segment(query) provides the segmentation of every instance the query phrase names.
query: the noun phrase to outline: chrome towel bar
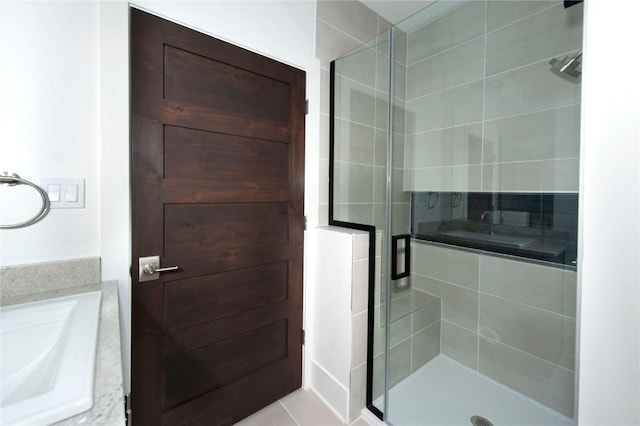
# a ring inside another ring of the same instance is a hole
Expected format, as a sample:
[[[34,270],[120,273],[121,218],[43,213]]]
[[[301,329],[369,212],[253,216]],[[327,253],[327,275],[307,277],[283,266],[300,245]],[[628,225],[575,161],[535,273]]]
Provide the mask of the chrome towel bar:
[[[10,175],[8,172],[0,173],[0,185],[5,186],[27,185],[35,189],[42,198],[42,206],[37,214],[33,217],[25,221],[19,223],[6,225],[0,225],[0,229],[16,229],[26,227],[36,223],[44,218],[50,212],[50,201],[47,193],[39,186],[25,179],[14,173]]]

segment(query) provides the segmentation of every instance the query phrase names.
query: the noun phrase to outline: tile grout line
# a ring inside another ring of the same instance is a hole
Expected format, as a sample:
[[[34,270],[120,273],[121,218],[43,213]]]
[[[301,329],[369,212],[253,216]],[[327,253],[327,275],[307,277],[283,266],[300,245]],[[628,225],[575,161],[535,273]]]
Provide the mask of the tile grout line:
[[[283,399],[278,400],[278,401],[297,426],[301,426],[301,425],[297,420],[293,414],[291,413],[282,400]]]
[[[533,17],[536,15],[540,14],[553,8],[561,5],[560,1],[559,3],[544,8],[535,12],[532,13],[526,16],[515,20],[496,28],[490,31],[488,31],[488,34],[496,32],[513,25]]]

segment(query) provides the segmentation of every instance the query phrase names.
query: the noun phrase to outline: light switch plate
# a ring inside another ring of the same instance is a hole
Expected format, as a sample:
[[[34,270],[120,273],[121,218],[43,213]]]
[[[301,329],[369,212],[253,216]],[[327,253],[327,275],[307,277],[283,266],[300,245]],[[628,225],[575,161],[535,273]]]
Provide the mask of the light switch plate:
[[[50,197],[50,209],[76,208],[85,208],[85,183],[84,179],[74,179],[50,177],[45,177],[40,180],[40,186],[45,189],[54,188],[58,189],[57,193],[58,197]]]

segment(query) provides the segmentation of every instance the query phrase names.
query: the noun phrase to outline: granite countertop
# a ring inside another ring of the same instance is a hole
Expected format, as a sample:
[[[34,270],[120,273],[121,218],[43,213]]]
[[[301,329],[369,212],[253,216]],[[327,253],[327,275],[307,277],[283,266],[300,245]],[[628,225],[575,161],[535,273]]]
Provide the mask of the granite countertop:
[[[109,281],[98,284],[91,284],[11,297],[4,297],[0,300],[2,305],[10,305],[86,292],[101,290],[102,294],[101,308],[96,359],[93,406],[89,410],[54,424],[58,426],[83,425],[125,425],[123,381],[122,364],[120,340],[118,292],[116,281]]]

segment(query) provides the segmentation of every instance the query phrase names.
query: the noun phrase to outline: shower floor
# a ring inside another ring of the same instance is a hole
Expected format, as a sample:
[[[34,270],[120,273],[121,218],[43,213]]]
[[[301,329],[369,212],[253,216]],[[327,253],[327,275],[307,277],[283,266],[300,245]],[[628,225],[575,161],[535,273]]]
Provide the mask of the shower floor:
[[[482,416],[492,422],[494,426],[507,425],[560,425],[573,426],[575,423],[566,417],[503,385],[459,363],[444,355],[440,354],[413,374],[390,390],[389,413],[387,423],[394,426],[471,425],[470,418],[475,415]],[[375,406],[381,406],[381,399],[375,402]]]

